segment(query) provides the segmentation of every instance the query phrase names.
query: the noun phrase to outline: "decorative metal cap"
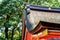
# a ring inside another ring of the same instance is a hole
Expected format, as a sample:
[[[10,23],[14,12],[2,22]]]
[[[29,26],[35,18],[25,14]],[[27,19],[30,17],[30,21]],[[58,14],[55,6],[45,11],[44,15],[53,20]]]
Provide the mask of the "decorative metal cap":
[[[27,3],[23,4],[25,5],[25,8],[27,15],[30,13],[30,5]]]

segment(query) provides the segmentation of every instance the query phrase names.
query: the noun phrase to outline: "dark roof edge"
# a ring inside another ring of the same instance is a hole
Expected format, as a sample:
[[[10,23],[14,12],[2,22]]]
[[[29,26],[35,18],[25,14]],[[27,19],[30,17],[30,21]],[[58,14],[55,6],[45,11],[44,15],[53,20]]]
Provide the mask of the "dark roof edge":
[[[34,10],[45,11],[57,12],[60,12],[60,8],[51,7],[41,6],[37,5],[33,5],[25,3],[25,6],[31,9],[32,10]]]

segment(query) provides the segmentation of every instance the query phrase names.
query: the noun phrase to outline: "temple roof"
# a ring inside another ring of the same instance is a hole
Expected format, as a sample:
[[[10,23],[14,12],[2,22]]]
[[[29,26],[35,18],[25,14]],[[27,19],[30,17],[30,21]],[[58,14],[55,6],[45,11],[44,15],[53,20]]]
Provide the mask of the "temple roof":
[[[45,6],[29,5],[29,4],[26,4],[26,6],[27,7],[25,11],[26,11],[26,15],[25,15],[25,22],[28,27],[28,30],[33,30],[34,28],[36,28],[37,25],[39,24],[40,21],[43,21],[43,22],[48,22],[48,23],[55,23],[55,24],[60,24],[60,8],[54,8],[54,7],[45,7]],[[30,10],[27,10],[27,9],[30,9]],[[27,13],[28,11],[29,13]],[[28,5],[28,6],[27,6]]]

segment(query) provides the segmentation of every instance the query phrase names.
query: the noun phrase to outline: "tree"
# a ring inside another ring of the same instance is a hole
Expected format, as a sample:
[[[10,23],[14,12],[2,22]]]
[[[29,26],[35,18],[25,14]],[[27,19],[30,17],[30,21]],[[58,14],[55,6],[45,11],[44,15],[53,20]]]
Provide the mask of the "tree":
[[[0,25],[5,27],[5,35],[6,37],[4,38],[8,39],[8,28],[12,27],[12,36],[11,40],[13,38],[14,30],[17,26],[18,22],[19,23],[21,16],[22,9],[21,6],[20,8],[21,4],[19,0],[4,0],[0,6],[0,11],[1,15],[0,13],[1,17],[1,18],[0,22],[1,20]]]

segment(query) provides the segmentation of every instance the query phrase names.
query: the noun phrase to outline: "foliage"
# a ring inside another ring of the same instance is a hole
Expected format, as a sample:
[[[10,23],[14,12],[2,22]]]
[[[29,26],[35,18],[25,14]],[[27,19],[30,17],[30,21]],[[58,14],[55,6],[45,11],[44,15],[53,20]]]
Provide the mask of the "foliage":
[[[17,29],[17,26],[20,21],[21,15],[23,8],[22,6],[21,8],[22,3],[18,0],[3,0],[3,1],[0,5],[0,28],[4,26],[7,31],[6,26],[8,28],[12,28],[10,30],[12,31],[10,31],[8,32],[7,30],[8,34],[8,35],[12,35],[12,33],[10,32],[13,31],[14,28],[14,31],[16,27]],[[17,33],[16,37],[18,35]],[[16,33],[16,32],[15,31],[15,33]],[[5,35],[6,35],[6,34],[5,33]],[[11,37],[10,36],[10,38],[11,38]]]

